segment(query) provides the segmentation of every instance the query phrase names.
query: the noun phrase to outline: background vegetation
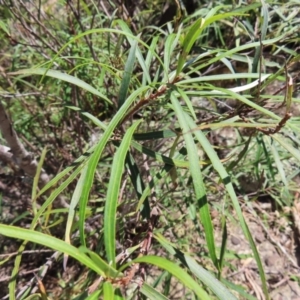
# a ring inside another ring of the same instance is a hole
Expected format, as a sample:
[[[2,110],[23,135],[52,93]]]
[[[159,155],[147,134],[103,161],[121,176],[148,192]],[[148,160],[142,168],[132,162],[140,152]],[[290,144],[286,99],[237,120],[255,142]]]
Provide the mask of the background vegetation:
[[[39,161],[36,176],[30,179],[16,164],[4,165],[1,174],[1,265],[6,289],[0,290],[1,296],[14,299],[275,299],[270,294],[282,280],[298,283],[299,277],[295,246],[285,250],[282,242],[273,238],[276,248],[289,261],[288,270],[275,278],[266,273],[267,260],[262,259],[263,250],[252,223],[253,219],[264,230],[263,240],[274,226],[297,246],[299,149],[299,4],[295,1],[282,2],[274,1],[233,2],[223,1],[25,1],[4,0],[0,8],[1,60],[1,101],[22,143]],[[230,234],[239,226],[238,238],[245,239],[248,251],[242,253],[231,247],[235,243]],[[40,172],[46,172],[52,179],[44,186],[38,186]],[[250,268],[255,269],[253,282],[248,277]],[[236,272],[246,277],[231,279]],[[250,259],[253,267],[245,266]],[[25,180],[17,180],[25,174]]]

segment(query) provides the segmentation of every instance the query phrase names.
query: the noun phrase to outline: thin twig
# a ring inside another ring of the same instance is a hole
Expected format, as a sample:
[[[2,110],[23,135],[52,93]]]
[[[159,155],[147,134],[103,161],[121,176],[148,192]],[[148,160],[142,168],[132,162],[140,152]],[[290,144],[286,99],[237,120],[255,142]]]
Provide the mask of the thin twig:
[[[26,250],[21,253],[24,254],[34,254],[32,253],[36,254],[45,253],[53,252],[55,250],[51,250],[45,249],[43,250]],[[0,254],[0,258],[6,258],[18,255],[20,253],[16,252],[14,252],[12,253]]]

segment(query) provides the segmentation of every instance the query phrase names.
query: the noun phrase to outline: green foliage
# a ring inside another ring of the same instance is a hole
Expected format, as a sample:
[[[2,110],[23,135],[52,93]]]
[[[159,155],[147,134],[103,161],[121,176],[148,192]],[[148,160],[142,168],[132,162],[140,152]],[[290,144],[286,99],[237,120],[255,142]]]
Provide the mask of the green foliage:
[[[32,220],[28,229],[10,225],[0,224],[1,235],[23,240],[11,275],[19,273],[22,253],[28,241],[64,253],[63,264],[66,269],[69,256],[88,269],[87,280],[75,284],[73,299],[99,299],[126,299],[126,291],[133,300],[137,294],[153,299],[169,299],[170,293],[162,285],[168,283],[166,273],[188,289],[192,299],[233,299],[237,297],[254,298],[243,287],[237,286],[223,278],[224,267],[227,263],[227,247],[226,220],[230,214],[236,219],[249,243],[259,271],[262,288],[266,299],[270,299],[266,277],[256,245],[243,214],[240,197],[249,204],[265,192],[273,198],[280,209],[291,204],[294,185],[292,180],[300,163],[298,118],[290,115],[293,106],[299,102],[293,93],[292,68],[300,59],[291,43],[296,43],[298,29],[291,24],[285,31],[278,19],[287,24],[291,17],[289,10],[292,4],[252,4],[206,6],[185,17],[177,27],[177,19],[160,28],[148,24],[144,18],[121,20],[120,7],[114,6],[109,17],[98,10],[93,1],[83,4],[80,18],[75,14],[69,24],[64,20],[45,18],[36,29],[49,31],[53,35],[47,40],[43,37],[35,40],[43,50],[19,44],[12,54],[10,74],[14,80],[10,87],[6,81],[3,95],[22,93],[28,96],[5,103],[19,131],[39,149],[49,148],[47,156],[43,151],[44,168],[56,176],[41,190],[37,191],[37,177],[33,185],[32,202]],[[143,265],[156,267],[167,272],[157,275],[157,284],[146,281],[132,288],[131,283],[140,276]],[[219,226],[223,232],[221,243],[217,242],[211,214],[219,201],[223,205]],[[235,135],[233,143],[213,142],[212,136],[222,135],[228,127]],[[241,182],[241,177],[251,177],[253,182],[260,181],[262,185],[255,191],[246,191]],[[58,194],[70,198],[67,210],[54,210],[53,205]],[[285,95],[267,91],[277,80],[287,86]],[[10,20],[17,20],[14,12],[7,22],[0,21],[0,29],[10,36]],[[186,219],[193,223],[183,238],[176,234],[176,226],[184,230]],[[15,275],[9,283],[10,299],[15,299],[16,279]],[[142,11],[145,16],[157,8],[147,0],[149,10],[142,6]],[[98,275],[103,277],[93,291],[88,290]],[[267,107],[271,102],[282,108],[280,113]],[[56,225],[60,218],[64,219],[63,228]],[[90,225],[94,217],[99,221],[96,227]],[[196,236],[205,240],[205,245],[198,243]],[[66,27],[74,25],[73,34]],[[42,206],[36,206],[36,202],[42,199]],[[272,61],[279,57],[285,61]],[[65,151],[72,157],[66,158]],[[28,59],[24,64],[23,55]]]

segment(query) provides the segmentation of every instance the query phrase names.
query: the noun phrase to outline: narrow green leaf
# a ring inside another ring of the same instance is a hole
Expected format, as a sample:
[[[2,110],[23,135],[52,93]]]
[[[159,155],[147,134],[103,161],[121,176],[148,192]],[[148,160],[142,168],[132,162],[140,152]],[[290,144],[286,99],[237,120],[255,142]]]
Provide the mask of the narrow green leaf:
[[[199,158],[197,153],[197,149],[191,131],[190,133],[184,134],[184,138],[188,154],[189,164],[189,169],[192,177],[196,200],[200,209],[200,220],[204,227],[206,240],[210,256],[216,268],[219,269],[219,265],[215,250],[214,236],[212,223],[211,221],[210,212],[207,200],[206,192],[201,171],[199,167]],[[187,115],[183,110],[173,92],[171,95],[171,101],[173,105],[178,120],[183,132],[187,132],[192,129],[195,124],[191,127],[188,123],[186,119]]]
[[[5,23],[1,20],[0,21],[0,29],[1,29],[9,36],[10,36],[9,31]]]
[[[176,71],[176,77],[180,73],[186,60],[187,56],[196,40],[199,36],[203,28],[203,25],[205,21],[204,19],[200,18],[191,26],[183,42],[183,49],[178,61],[178,63]]]
[[[219,299],[228,300],[226,299],[236,300],[236,297],[232,295],[228,289],[218,280],[209,272],[201,266],[192,258],[188,255],[181,252],[175,245],[171,243],[160,234],[156,233],[154,237],[170,254],[178,258],[185,266],[189,268],[192,273],[203,282],[205,286],[209,288]]]
[[[126,167],[129,171],[129,175],[131,179],[132,184],[134,187],[138,197],[141,198],[145,190],[145,186],[143,180],[141,172],[139,170],[138,166],[133,157],[129,152],[126,158]],[[142,218],[147,220],[150,219],[150,207],[149,202],[147,198],[148,195],[145,195],[145,198],[143,198],[143,206],[141,210],[140,209],[140,208],[142,204],[138,206],[137,210],[140,210]]]
[[[36,206],[36,201],[37,197],[36,196],[38,189],[38,184],[40,177],[41,172],[42,170],[42,166],[46,156],[47,151],[47,147],[45,147],[42,152],[41,157],[38,164],[35,176],[33,181],[32,192],[32,201],[33,211],[35,215],[37,211]]]
[[[87,164],[83,169],[80,177],[77,183],[74,191],[72,196],[69,208],[67,221],[66,225],[65,236],[65,242],[69,244],[71,244],[71,231],[73,224],[74,219],[77,206],[81,197],[82,191],[86,188],[87,182],[86,184],[88,173],[88,169]],[[81,222],[79,225],[80,234],[80,238],[81,244],[85,246],[84,229],[84,224],[83,226]],[[64,261],[64,267],[66,270],[67,257],[65,254]],[[80,202],[80,206],[82,209],[82,205],[86,204],[87,203],[81,204]]]
[[[186,104],[188,109],[189,109],[190,112],[194,119],[195,120],[197,120],[196,114],[192,103],[187,94],[182,89],[178,88],[177,90],[180,95]]]
[[[137,263],[141,263],[152,264],[157,266],[167,271],[177,278],[183,285],[190,289],[202,300],[209,300],[211,299],[208,295],[192,277],[184,270],[173,262],[171,262],[164,258],[156,256],[143,256],[134,260],[133,262]]]
[[[221,280],[223,284],[227,286],[229,288],[237,293],[241,296],[240,299],[255,300],[257,300],[257,298],[247,293],[243,287],[239,285],[233,283],[227,280],[222,278]]]
[[[94,263],[95,264],[102,270],[103,270],[106,276],[111,278],[115,278],[122,275],[123,274],[113,268],[108,264],[97,254],[84,246],[81,246],[78,248],[80,252],[81,252],[88,255]]]
[[[142,85],[145,85],[148,79],[149,84],[151,83],[150,74],[148,75],[150,69],[151,71],[151,65],[153,57],[153,53],[155,53],[155,50],[160,37],[157,35],[156,35],[152,38],[151,43],[149,49],[149,50],[147,53],[145,61],[145,67],[147,71],[146,74],[144,70],[143,75]],[[148,78],[149,75],[149,80]]]
[[[208,17],[204,19],[201,18],[196,21],[195,22],[190,28],[183,42],[183,49],[178,61],[178,63],[176,71],[176,77],[181,72],[184,65],[186,61],[187,57],[195,42],[199,37],[202,31],[211,24],[215,22],[233,16],[237,16],[242,14],[235,12],[231,12],[229,13],[225,13],[213,16],[208,15]],[[215,10],[213,14],[216,12]]]
[[[267,35],[269,17],[268,13],[268,9],[267,5],[264,0],[261,0],[262,6],[261,10],[262,20],[261,33],[260,37],[262,41],[263,40],[266,38],[266,33]],[[257,46],[255,53],[252,66],[252,72],[256,72],[261,70],[258,69],[259,60],[262,59],[261,54],[262,49],[260,49],[264,46],[263,42],[261,46],[260,44],[258,48]]]
[[[262,283],[262,287],[265,295],[267,299],[269,299],[268,290],[264,271],[260,257],[255,244],[253,238],[245,220],[237,197],[231,181],[230,177],[215,151],[203,132],[199,130],[194,132],[196,138],[197,138],[207,155],[210,159],[214,168],[219,174],[231,199],[240,224],[244,234],[247,238],[249,242],[255,258],[259,271]],[[195,124],[193,120],[187,115],[186,119],[190,126],[194,126]]]
[[[46,300],[48,299],[47,296],[43,295],[45,294],[38,293],[34,293],[36,294],[31,294],[31,295],[27,297],[26,296],[26,295],[23,294],[22,296],[24,297],[25,295],[26,299],[25,297],[24,300]],[[28,292],[29,294],[29,291]]]
[[[226,5],[222,4],[224,5],[220,5],[212,6],[212,7],[208,13],[206,13],[205,19],[209,19],[208,20],[212,18],[219,10],[223,10],[223,11],[230,8],[233,8],[228,5]]]
[[[266,143],[265,142],[264,135],[262,134],[257,134],[256,138],[257,142],[256,161],[259,161],[262,154],[264,155],[268,169],[273,181],[275,181],[275,175],[276,171],[274,167],[272,158],[269,154]],[[257,175],[258,173],[258,166],[255,166],[256,172]]]
[[[287,199],[289,201],[288,206],[291,206],[291,196],[290,196],[286,173],[285,174],[284,166],[281,159],[276,146],[275,147],[275,143],[272,143],[270,137],[266,136],[264,136],[264,138],[267,142],[273,155],[276,166],[280,176],[281,180],[283,183],[288,196]]]
[[[254,2],[256,3],[252,3],[248,5],[242,6],[241,6],[238,7],[231,12],[235,13],[239,13],[239,14],[248,12],[252,10],[254,10],[259,7],[261,6],[261,2]],[[228,6],[231,7],[231,6],[232,5]]]
[[[32,222],[31,229],[32,229],[36,226],[37,222],[41,215],[42,215],[49,205],[51,205],[58,195],[61,194],[64,189],[74,180],[81,171],[83,167],[84,166],[80,166],[71,174],[70,174],[68,178],[62,183],[61,183],[59,187],[53,191],[40,208],[34,218]]]
[[[112,101],[110,100],[100,92],[84,81],[78,78],[60,71],[43,68],[37,68],[35,69],[25,69],[10,73],[10,74],[15,75],[26,75],[24,76],[33,75],[40,75],[47,76],[68,82],[88,91],[98,96],[103,99],[110,104],[112,104]]]
[[[105,283],[104,281],[103,288],[103,300],[110,300],[114,299],[114,289],[111,283],[107,281]]]
[[[151,84],[151,80],[150,73],[149,74],[150,69],[147,65],[145,59],[144,61],[143,55],[141,51],[137,45],[136,52],[136,57],[143,71],[143,78],[145,81],[143,80],[144,84],[142,85],[149,85]],[[135,42],[136,43],[144,44],[142,40],[139,39],[140,35],[139,35],[133,39],[131,36],[132,32],[126,23],[122,20],[117,20],[116,23],[120,26],[124,33],[125,32],[129,34],[127,35],[126,36],[132,48],[133,47]],[[157,56],[156,51],[155,53],[155,48],[147,45],[148,51],[148,53],[151,53],[153,57],[153,55]]]
[[[47,183],[47,185],[42,188],[37,195],[37,197],[41,196],[43,194],[49,189],[53,186],[55,186],[62,178],[68,174],[75,168],[82,168],[81,164],[82,164],[87,161],[87,160],[94,151],[95,151],[96,145],[93,145],[89,150],[84,153],[78,158],[69,166],[67,167]]]
[[[266,37],[267,31],[268,31],[269,15],[268,10],[268,6],[265,2],[264,0],[261,0],[262,8],[261,14],[263,18],[263,20],[261,28],[261,37],[263,41]]]
[[[86,255],[76,248],[59,239],[33,230],[7,225],[0,224],[0,234],[14,238],[24,240],[30,241],[34,243],[40,244],[47,247],[63,253],[66,253],[92,270],[104,277],[106,277],[105,272],[98,266]]]
[[[224,287],[222,283],[219,281],[210,273],[202,267],[192,258],[186,254],[185,253],[184,258],[185,262],[192,273],[193,274],[203,282],[205,286],[209,288],[220,300],[237,300],[237,299],[228,289]]]
[[[271,135],[273,136],[271,137],[275,140],[283,147],[295,158],[300,162],[300,151],[294,147],[283,138],[282,137],[282,136],[278,134]]]
[[[107,125],[106,125],[102,122],[96,117],[89,113],[81,110],[80,108],[73,106],[64,106],[71,109],[75,111],[77,111],[92,121],[95,125],[104,130],[107,128]]]
[[[155,300],[166,300],[170,299],[166,297],[155,289],[146,283],[144,283],[140,289],[140,292],[145,295],[148,299]]]
[[[104,236],[107,259],[115,268],[116,263],[115,259],[116,230],[117,207],[119,199],[119,191],[124,168],[125,159],[129,148],[132,137],[137,127],[142,120],[139,120],[132,125],[126,132],[125,136],[123,138],[120,146],[116,152],[112,165],[109,183],[107,193],[107,197],[105,205],[104,216]]]
[[[135,61],[136,52],[137,44],[137,40],[135,40],[132,45],[126,62],[120,89],[119,91],[118,102],[118,107],[120,108],[123,104],[127,96],[127,94],[129,87],[130,81],[132,74]]]
[[[86,211],[88,203],[90,191],[92,187],[94,176],[93,167],[94,160],[90,159],[88,163],[84,168],[80,178],[77,185],[80,184],[80,188],[78,191],[78,195],[80,199],[79,206],[79,227],[80,239],[81,245],[85,246],[86,245],[85,240],[85,235],[84,231],[85,229],[85,225]],[[73,195],[77,192],[75,191]]]
[[[173,34],[168,35],[168,36],[165,42],[164,53],[164,68],[165,70],[162,82],[168,82],[170,71],[170,62],[172,58],[173,47],[173,43],[176,38],[176,34],[173,33]]]
[[[227,227],[226,218],[224,214],[223,214],[221,218],[222,230],[222,240],[220,250],[219,263],[220,261],[220,270],[218,274],[218,279],[220,279],[222,274],[222,270],[224,263],[224,259],[226,250],[227,238],[228,238]]]

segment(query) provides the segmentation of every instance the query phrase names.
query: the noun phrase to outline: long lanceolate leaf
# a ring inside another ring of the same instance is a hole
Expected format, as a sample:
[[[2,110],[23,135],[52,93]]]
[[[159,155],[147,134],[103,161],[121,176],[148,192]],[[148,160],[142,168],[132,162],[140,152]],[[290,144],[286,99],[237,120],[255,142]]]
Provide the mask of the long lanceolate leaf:
[[[150,85],[151,81],[148,69],[149,70],[151,70],[151,64],[153,57],[154,59],[153,53],[155,52],[154,50],[156,47],[159,40],[159,36],[154,36],[152,39],[150,46],[150,49],[153,51],[148,51],[147,55],[146,56],[145,63],[145,67],[147,71],[145,72],[144,70],[143,74],[142,85],[145,85],[147,81],[148,81]]]
[[[230,178],[230,177],[215,151],[203,132],[199,130],[194,132],[195,136],[199,141],[203,149],[206,153],[215,169],[219,174],[232,201],[235,210],[242,228],[243,232],[248,239],[256,261],[259,271],[262,283],[263,290],[265,295],[267,299],[269,299],[268,290],[267,288],[265,275],[259,254],[256,247],[252,236],[247,225],[243,216],[242,211],[240,206],[232,184]],[[190,116],[186,115],[186,120],[189,126],[192,127],[196,125]]]
[[[164,258],[156,256],[144,256],[134,260],[134,262],[142,263],[146,263],[155,265],[167,271],[174,276],[185,286],[190,289],[202,300],[210,300],[210,298],[207,294],[193,278],[188,274],[179,266],[172,262]]]
[[[76,207],[80,199],[80,220],[79,228],[80,234],[80,241],[83,246],[85,246],[84,227],[84,222],[85,210],[87,203],[87,196],[81,200],[81,195],[84,194],[86,189],[88,193],[92,185],[92,178],[90,179],[88,175],[89,171],[88,165],[85,165],[78,181],[75,189],[70,203],[67,222],[66,226],[65,237],[65,241],[71,245],[71,231],[74,219]],[[64,258],[64,268],[66,268],[66,262],[67,256],[65,253]]]
[[[120,146],[115,154],[112,166],[109,184],[108,186],[107,195],[104,214],[104,236],[106,253],[108,262],[112,264],[114,268],[116,264],[115,260],[116,236],[116,213],[119,197],[119,191],[121,183],[122,176],[124,168],[125,159],[134,133],[141,120],[134,123],[127,131],[124,137]]]
[[[200,18],[191,27],[184,40],[183,45],[183,49],[178,62],[176,73],[177,76],[181,71],[188,55],[193,45],[203,29],[203,25],[205,21],[204,19]]]
[[[140,171],[136,162],[135,161],[133,156],[129,153],[128,154],[126,158],[126,168],[129,170],[131,182],[139,198],[141,198],[143,194],[145,196],[142,198],[142,202],[140,199],[141,206],[139,204],[137,209],[138,211],[143,203],[143,206],[141,210],[141,215],[143,219],[147,219],[147,221],[150,217],[150,206],[147,197],[150,194],[146,192],[146,191],[141,172]],[[149,191],[150,193],[150,189],[146,189]]]
[[[225,288],[225,286],[221,283],[212,275],[206,270],[197,263],[194,259],[187,255],[184,255],[184,260],[187,265],[192,273],[193,274],[198,278],[208,287],[215,293],[218,298],[218,299],[229,300],[237,300],[237,298]]]
[[[81,192],[84,185],[86,171],[87,167],[85,166],[84,170],[81,175],[79,180],[78,181],[74,192],[71,200],[68,212],[68,217],[66,226],[65,237],[65,241],[70,244],[71,229],[73,222],[73,221],[75,214],[75,210],[78,203],[80,199]],[[85,245],[85,241],[83,240],[81,240],[81,244],[84,245]],[[66,262],[65,260],[64,266],[66,269]]]
[[[120,89],[119,93],[118,104],[119,107],[122,106],[126,98],[129,86],[130,80],[132,75],[135,59],[136,56],[137,40],[134,40],[134,41],[131,47],[128,58],[126,62],[122,80]]]
[[[140,289],[140,292],[146,296],[147,298],[148,299],[163,300],[167,300],[170,299],[166,297],[155,289],[146,283],[144,283]]]
[[[194,188],[195,194],[200,210],[200,218],[205,230],[205,235],[210,256],[216,268],[219,269],[219,263],[216,255],[213,230],[207,198],[201,170],[199,166],[199,158],[197,152],[197,148],[194,142],[193,137],[191,132],[184,135],[184,137],[188,154],[189,163],[189,167],[193,181]],[[178,120],[183,132],[188,132],[191,128],[186,120],[187,115],[182,108],[179,102],[173,92],[171,95],[171,101]]]
[[[149,73],[150,68],[147,64],[139,47],[137,47],[136,50],[136,57],[139,63],[139,64],[143,71],[143,81],[142,79],[143,84],[141,85],[151,84],[151,80],[150,71]],[[128,35],[126,35],[127,39],[129,41],[132,50],[132,48],[136,42],[136,37],[132,38],[132,32],[126,23],[122,20],[117,20],[116,22],[120,27],[124,33],[128,33]],[[147,55],[149,55],[152,57],[155,53],[155,49],[154,45],[156,45],[155,41],[150,47]],[[153,38],[156,39],[156,37]]]
[[[90,174],[90,164],[92,164],[92,160],[90,160],[88,164],[85,166],[83,170],[80,178],[77,184],[76,189],[73,195],[71,203],[72,205],[73,197],[78,198],[75,194],[78,187],[78,193],[80,198],[79,207],[79,227],[80,239],[81,245],[85,245],[85,232],[84,234],[85,223],[86,209],[88,201],[88,196],[93,183],[93,174]]]
[[[33,69],[26,69],[20,70],[16,72],[10,73],[13,75],[44,75],[71,83],[96,95],[100,97],[110,104],[112,104],[112,101],[110,100],[96,89],[87,83],[80,79],[74,76],[65,73],[60,71],[47,69],[45,68],[39,68]]]
[[[202,31],[210,24],[219,20],[222,20],[231,16],[237,16],[242,14],[235,12],[228,12],[230,13],[225,13],[213,16],[209,16],[208,18],[204,19],[201,18],[196,21],[195,22],[190,28],[183,42],[183,49],[181,54],[179,58],[176,73],[177,76],[181,71],[186,61],[187,57],[193,46],[195,42],[199,37]]]
[[[261,28],[261,34],[260,36],[261,40],[264,40],[266,36],[267,33],[269,17],[267,5],[263,0],[261,0],[262,6],[262,13],[261,11],[262,16],[262,20],[263,20]],[[252,70],[253,72],[260,71],[262,70],[258,70],[258,65],[260,58],[261,60],[262,45],[260,45],[260,46],[256,48],[255,54],[252,66]]]
[[[106,277],[107,270],[111,269],[113,272],[117,273],[117,271],[112,269],[112,267],[108,264],[102,261],[103,266],[105,266],[105,273],[98,265],[94,263],[92,259],[90,258],[84,253],[77,248],[59,239],[46,234],[41,233],[33,230],[7,225],[0,224],[0,234],[14,238],[19,239],[26,240],[30,241],[34,243],[40,244],[60,252],[66,253],[96,272],[101,276]]]
[[[166,239],[162,235],[158,233],[153,236],[170,254],[176,256],[181,262],[185,266],[190,270],[192,274],[196,276],[208,288],[221,300],[237,300],[235,296],[219,281],[215,278],[213,274],[212,274],[206,270],[201,266],[192,258],[188,255],[183,253]]]

